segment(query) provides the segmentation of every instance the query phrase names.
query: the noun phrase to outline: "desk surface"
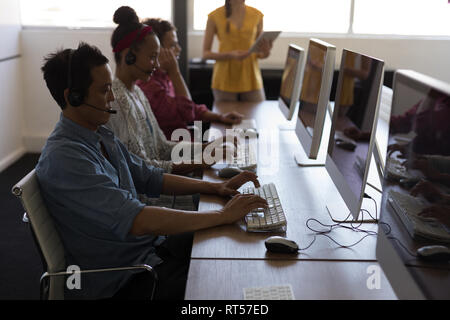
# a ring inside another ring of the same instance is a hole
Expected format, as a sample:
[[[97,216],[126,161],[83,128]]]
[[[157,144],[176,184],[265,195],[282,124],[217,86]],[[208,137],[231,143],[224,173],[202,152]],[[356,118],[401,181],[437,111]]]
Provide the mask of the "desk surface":
[[[437,244],[430,240],[422,239],[413,239],[408,232],[400,219],[389,204],[382,203],[384,209],[381,213],[380,222],[389,225],[382,228],[386,231],[391,231],[386,235],[380,233],[378,236],[377,249],[377,257],[380,261],[381,266],[385,269],[385,273],[392,283],[398,297],[407,299],[416,298],[439,299],[450,299],[450,263],[433,263],[421,261],[413,256],[408,252],[415,253],[418,248],[427,245]],[[409,280],[414,282],[414,286],[410,288]]]
[[[297,242],[301,248],[307,247],[314,238],[314,233],[306,227],[306,221],[310,218],[314,218],[325,224],[333,224],[326,208],[327,201],[339,202],[346,208],[325,168],[321,167],[299,167],[294,160],[294,155],[301,147],[294,131],[279,131],[277,126],[285,120],[278,108],[278,101],[267,101],[259,104],[241,103],[237,109],[233,103],[223,103],[215,105],[215,110],[222,113],[237,110],[245,115],[256,120],[259,132],[258,175],[261,184],[275,183],[288,223],[286,234],[280,234]],[[376,236],[369,236],[352,248],[340,248],[329,238],[322,236],[317,236],[314,244],[306,250],[291,256],[267,253],[264,244],[264,239],[275,234],[271,233],[251,233],[246,231],[242,221],[240,224],[226,225],[200,231],[195,233],[191,258],[269,259],[320,260],[355,260],[376,261],[375,252]],[[338,242],[347,245],[357,242],[365,235],[351,230],[339,228],[328,235]],[[225,204],[225,200],[218,197],[201,195],[199,211],[220,208]],[[207,170],[204,174],[204,179],[210,181],[221,181],[214,170]],[[309,225],[318,230],[325,229],[316,222],[310,220]],[[363,228],[372,231],[377,231],[377,225],[369,224]],[[213,126],[219,130],[224,131],[226,126]]]
[[[274,286],[291,284],[295,299],[374,299],[397,299],[391,287],[381,269],[376,262],[352,262],[348,261],[342,262],[306,261],[266,260],[229,260],[202,259],[198,260],[191,260],[185,298],[193,300],[199,299],[222,300],[243,300],[243,288]]]
[[[375,258],[376,237],[370,236],[350,249],[340,248],[327,237],[317,236],[315,243],[308,249],[295,256],[270,254],[266,252],[263,239],[274,234],[244,232],[244,225],[234,224],[203,230],[195,233],[185,299],[243,299],[243,289],[249,287],[291,284],[296,299],[395,299],[396,297]],[[284,121],[276,101],[266,101],[262,103],[221,103],[215,105],[215,110],[222,113],[236,110],[244,114],[248,118],[255,118],[258,127],[260,144],[258,158],[258,176],[261,184],[275,182],[288,222],[286,236],[296,241],[300,247],[306,247],[314,238],[313,232],[306,228],[306,220],[311,217],[318,219],[322,223],[332,223],[325,206],[326,202],[338,194],[324,167],[298,167],[294,159],[294,154],[301,147],[294,131],[278,131],[278,125]],[[348,245],[360,239],[364,235],[350,230],[336,229],[329,235],[336,240]],[[226,200],[213,196],[201,196],[199,208],[200,211],[223,206]],[[221,180],[212,169],[204,173],[204,180],[215,181]],[[264,140],[280,142],[269,151],[260,152],[266,147]],[[376,273],[375,289],[369,289],[370,276]],[[377,225],[370,224],[363,227],[373,231],[377,231]],[[223,132],[226,126],[214,124],[212,127]],[[316,228],[321,227],[316,224],[310,224]]]

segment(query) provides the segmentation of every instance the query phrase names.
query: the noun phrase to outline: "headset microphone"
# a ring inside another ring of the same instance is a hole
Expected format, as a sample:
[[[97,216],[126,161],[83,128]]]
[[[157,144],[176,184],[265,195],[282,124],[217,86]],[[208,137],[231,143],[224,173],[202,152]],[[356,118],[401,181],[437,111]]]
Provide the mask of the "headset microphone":
[[[149,76],[151,76],[153,72],[153,70],[149,71],[147,71],[139,67],[135,64],[132,64],[132,66],[133,66],[139,70],[140,71]]]
[[[90,107],[100,111],[106,112],[112,114],[116,114],[117,112],[117,110],[109,109],[105,109],[97,107],[87,103],[82,103]]]

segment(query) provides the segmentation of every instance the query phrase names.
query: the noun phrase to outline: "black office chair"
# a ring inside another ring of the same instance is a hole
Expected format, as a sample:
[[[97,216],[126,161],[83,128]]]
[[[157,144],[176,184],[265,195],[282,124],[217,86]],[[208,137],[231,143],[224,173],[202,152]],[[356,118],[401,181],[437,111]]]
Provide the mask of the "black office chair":
[[[30,228],[38,249],[42,262],[45,271],[41,277],[40,282],[40,296],[42,300],[63,300],[64,296],[65,276],[73,275],[73,272],[67,272],[67,266],[65,261],[64,248],[51,217],[41,196],[38,182],[35,173],[34,169],[12,188],[12,193],[19,198],[26,212],[23,217],[24,222],[30,222]],[[95,273],[141,269],[151,273],[153,279],[151,291],[151,298],[153,298],[156,286],[157,279],[157,275],[151,266],[143,264],[126,267],[119,267],[99,269],[84,270],[80,270],[80,273]]]

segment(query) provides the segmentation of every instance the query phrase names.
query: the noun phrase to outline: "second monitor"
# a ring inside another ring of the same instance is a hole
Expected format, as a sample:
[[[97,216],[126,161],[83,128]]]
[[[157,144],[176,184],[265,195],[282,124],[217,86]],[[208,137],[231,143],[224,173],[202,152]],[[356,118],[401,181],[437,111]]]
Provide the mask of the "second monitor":
[[[309,46],[300,95],[300,103],[297,121],[295,131],[303,149],[298,151],[295,156],[296,163],[301,166],[322,166],[325,164],[326,150],[326,143],[321,143],[322,137],[327,138],[326,131],[323,136],[324,129],[329,128],[330,121],[324,126],[327,108],[328,108],[335,61],[335,46],[317,39],[310,39]],[[321,144],[323,145],[322,152],[318,152]]]

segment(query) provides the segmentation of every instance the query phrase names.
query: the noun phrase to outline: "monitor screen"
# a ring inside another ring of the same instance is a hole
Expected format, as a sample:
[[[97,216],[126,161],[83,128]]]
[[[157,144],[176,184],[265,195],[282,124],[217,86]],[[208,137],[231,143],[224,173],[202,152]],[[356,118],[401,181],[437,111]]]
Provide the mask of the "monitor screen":
[[[342,56],[337,87],[335,104],[328,148],[328,155],[331,159],[336,172],[330,173],[346,203],[360,203],[354,214],[359,214],[359,209],[364,191],[373,147],[372,135],[376,129],[376,123],[375,118],[378,113],[378,103],[384,62],[371,57],[344,49]],[[330,172],[328,164],[326,169]]]
[[[284,70],[282,77],[280,92],[280,97],[284,102],[286,106],[291,107],[291,101],[294,90],[295,79],[298,67],[300,56],[300,51],[291,45],[288,50],[286,62]]]
[[[308,51],[304,72],[304,74],[300,96],[300,101],[299,118],[310,135],[313,136],[315,118],[318,107],[319,100],[323,74],[326,60],[327,47],[323,46],[315,41],[310,41]]]
[[[402,208],[414,219],[438,218],[427,222],[430,228],[421,229],[430,231],[435,228],[440,229],[446,241],[450,241],[450,93],[450,85],[412,71],[403,70],[395,73],[393,100],[389,130],[388,149],[383,187],[383,206],[391,205],[395,213]],[[427,238],[440,240],[438,236],[431,234],[416,234],[414,230],[407,225],[407,229],[412,237],[421,236]],[[447,212],[446,216],[440,216],[438,212]],[[385,198],[390,198],[389,204]],[[382,206],[382,213],[386,210]]]

